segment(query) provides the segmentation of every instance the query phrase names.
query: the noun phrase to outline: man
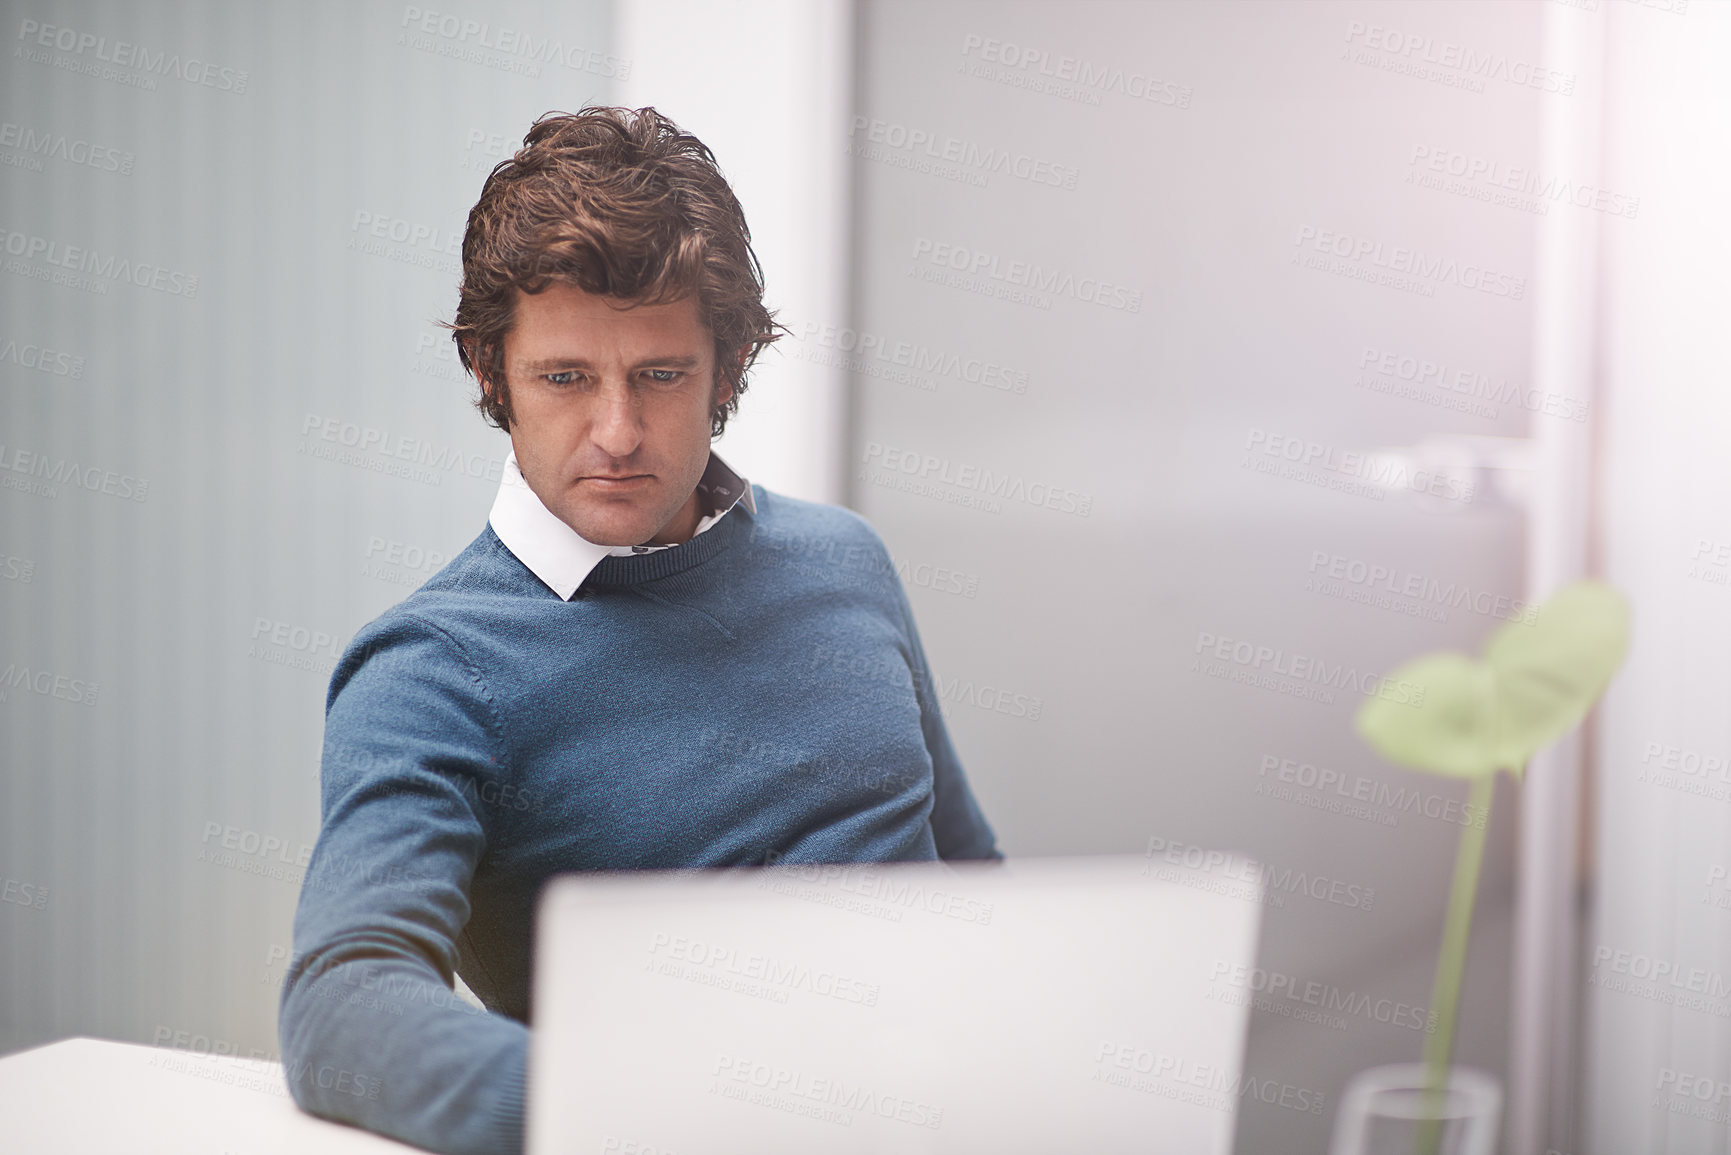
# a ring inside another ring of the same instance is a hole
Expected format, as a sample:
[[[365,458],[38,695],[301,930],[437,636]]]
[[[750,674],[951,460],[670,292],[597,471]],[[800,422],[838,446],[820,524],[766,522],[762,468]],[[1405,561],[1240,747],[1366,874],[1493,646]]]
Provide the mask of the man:
[[[442,1152],[516,1152],[522,1147],[532,918],[540,884],[561,871],[1001,857],[948,738],[909,605],[881,540],[859,515],[750,486],[708,448],[736,407],[755,355],[777,337],[741,209],[704,145],[652,110],[594,108],[539,120],[516,155],[493,170],[469,219],[454,336],[463,365],[479,378],[481,410],[511,436],[513,450],[486,528],[442,572],[357,634],[331,676],[322,769],[322,825],[294,923],[295,962],[283,985],[278,1034],[291,1089],[301,1107]],[[451,994],[455,971],[488,1007],[486,1014]]]

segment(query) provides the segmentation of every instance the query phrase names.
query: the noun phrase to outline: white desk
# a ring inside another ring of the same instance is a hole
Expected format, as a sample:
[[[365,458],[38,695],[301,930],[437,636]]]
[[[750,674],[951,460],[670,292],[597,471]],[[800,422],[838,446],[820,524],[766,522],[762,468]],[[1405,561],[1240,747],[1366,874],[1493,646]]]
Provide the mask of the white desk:
[[[303,1113],[289,1096],[280,1062],[225,1057],[79,1036],[0,1058],[0,1151],[10,1155],[342,1155],[403,1155],[420,1149]]]

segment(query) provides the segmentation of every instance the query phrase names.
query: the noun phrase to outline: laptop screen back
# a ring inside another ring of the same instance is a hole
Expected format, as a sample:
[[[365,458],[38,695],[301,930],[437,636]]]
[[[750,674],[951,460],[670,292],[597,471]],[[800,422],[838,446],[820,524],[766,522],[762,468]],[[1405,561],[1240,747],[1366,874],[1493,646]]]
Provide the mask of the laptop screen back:
[[[529,1155],[683,1155],[851,1153],[1126,1151],[1225,1155],[1231,1148],[1248,1007],[1207,997],[1222,965],[1251,964],[1255,954],[1260,887],[1219,887],[1221,875],[1125,856],[956,863],[743,868],[735,870],[565,875],[548,882],[539,905],[529,1076]]]

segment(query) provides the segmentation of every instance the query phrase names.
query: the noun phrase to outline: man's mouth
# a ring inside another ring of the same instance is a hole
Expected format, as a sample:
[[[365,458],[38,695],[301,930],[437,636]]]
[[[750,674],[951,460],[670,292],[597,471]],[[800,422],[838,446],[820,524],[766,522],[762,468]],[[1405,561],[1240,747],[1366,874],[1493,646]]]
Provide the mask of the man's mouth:
[[[581,478],[580,482],[589,484],[594,488],[602,491],[623,490],[633,488],[651,480],[651,475],[596,475]]]

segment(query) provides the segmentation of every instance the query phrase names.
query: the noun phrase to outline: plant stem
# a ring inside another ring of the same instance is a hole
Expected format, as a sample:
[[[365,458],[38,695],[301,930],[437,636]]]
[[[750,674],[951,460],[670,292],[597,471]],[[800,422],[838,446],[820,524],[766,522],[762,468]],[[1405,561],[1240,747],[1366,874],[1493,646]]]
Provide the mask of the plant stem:
[[[1440,1109],[1447,1082],[1457,1008],[1478,881],[1488,826],[1496,776],[1494,772],[1473,777],[1469,801],[1482,826],[1472,823],[1462,826],[1441,948],[1433,985],[1431,1009],[1436,1018],[1434,1032],[1427,1036],[1424,1051],[1428,1086],[1426,1120],[1419,1130],[1419,1151],[1424,1155],[1434,1155],[1440,1140]]]

